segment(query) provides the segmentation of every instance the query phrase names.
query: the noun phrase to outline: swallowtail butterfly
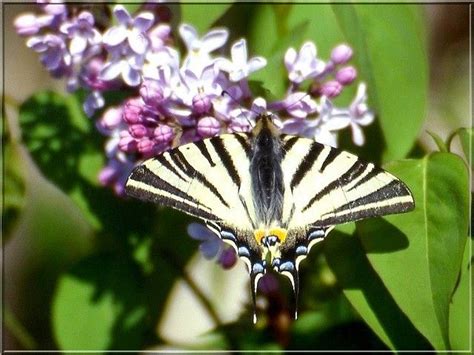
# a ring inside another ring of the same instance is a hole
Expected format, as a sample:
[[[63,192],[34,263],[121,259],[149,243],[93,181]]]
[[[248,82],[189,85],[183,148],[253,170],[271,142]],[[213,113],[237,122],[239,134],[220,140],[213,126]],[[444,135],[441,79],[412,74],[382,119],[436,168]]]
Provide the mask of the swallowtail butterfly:
[[[131,196],[165,205],[202,219],[210,229],[226,242],[232,245],[241,259],[247,264],[250,275],[252,295],[254,306],[259,279],[266,273],[268,252],[272,268],[290,279],[297,300],[299,283],[298,272],[299,264],[308,254],[312,246],[324,239],[335,225],[367,218],[410,211],[414,208],[414,200],[407,186],[397,178],[370,163],[364,162],[353,154],[318,143],[310,139],[281,134],[273,122],[270,113],[258,116],[252,132],[227,134],[180,146],[148,160],[134,169],[126,184],[126,193]]]

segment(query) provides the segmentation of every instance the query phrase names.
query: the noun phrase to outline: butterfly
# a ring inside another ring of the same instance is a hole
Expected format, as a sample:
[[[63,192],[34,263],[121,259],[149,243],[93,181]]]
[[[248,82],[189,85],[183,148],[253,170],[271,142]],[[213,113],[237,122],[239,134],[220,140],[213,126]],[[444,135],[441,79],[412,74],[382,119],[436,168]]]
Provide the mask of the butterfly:
[[[270,112],[258,116],[252,132],[226,134],[183,145],[165,152],[135,167],[126,183],[126,193],[130,196],[171,207],[203,220],[209,229],[234,248],[238,256],[246,263],[249,272],[254,310],[254,322],[256,321],[255,304],[258,282],[268,267],[288,277],[291,282],[297,305],[299,285],[298,267],[315,244],[321,242],[336,225],[366,218],[411,211],[414,207],[414,199],[409,189],[402,181],[371,163],[364,162],[355,155],[309,139],[280,133]]]

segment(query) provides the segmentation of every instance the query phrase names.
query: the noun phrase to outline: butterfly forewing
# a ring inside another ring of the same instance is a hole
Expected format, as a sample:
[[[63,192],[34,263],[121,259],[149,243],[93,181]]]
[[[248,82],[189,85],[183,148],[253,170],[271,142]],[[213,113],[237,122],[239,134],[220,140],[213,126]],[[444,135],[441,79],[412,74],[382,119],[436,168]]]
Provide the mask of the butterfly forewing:
[[[288,229],[297,228],[304,226],[331,226],[337,224],[394,213],[406,212],[415,206],[410,192],[403,182],[392,175],[370,163],[364,162],[354,155],[316,142],[310,139],[285,136],[283,140],[283,146],[285,153],[282,163],[282,169],[284,173],[285,195],[285,205],[283,216],[287,218]]]
[[[247,230],[253,230],[253,219],[254,213],[250,190],[250,183],[248,149],[248,142],[245,134],[232,134],[212,138],[184,145],[164,153],[157,157],[148,160],[133,171],[127,182],[126,189],[128,195],[155,202],[167,206],[172,207],[207,221],[221,222],[230,227],[236,227]]]

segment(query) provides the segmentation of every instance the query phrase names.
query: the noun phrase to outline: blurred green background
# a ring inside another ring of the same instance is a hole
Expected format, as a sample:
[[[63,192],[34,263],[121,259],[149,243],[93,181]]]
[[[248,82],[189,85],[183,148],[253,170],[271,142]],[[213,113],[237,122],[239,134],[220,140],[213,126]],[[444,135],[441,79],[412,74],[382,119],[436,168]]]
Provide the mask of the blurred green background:
[[[385,349],[389,348],[464,349],[470,344],[467,284],[470,268],[459,274],[459,269],[469,264],[469,248],[460,252],[455,300],[461,298],[460,306],[450,311],[450,319],[440,320],[441,311],[435,310],[441,331],[432,324],[429,311],[409,307],[401,294],[406,291],[382,271],[394,266],[394,274],[412,272],[398,269],[404,261],[388,257],[390,249],[367,256],[356,252],[360,246],[349,234],[359,233],[365,252],[378,243],[363,236],[386,234],[385,220],[349,226],[336,231],[326,249],[316,248],[304,264],[301,317],[296,323],[291,320],[291,296],[288,285],[281,279],[280,290],[259,299],[263,315],[257,326],[252,325],[248,305],[248,277],[242,262],[228,272],[197,254],[197,244],[186,235],[186,226],[191,220],[179,213],[138,202],[121,200],[97,184],[97,172],[104,163],[102,152],[103,138],[80,110],[80,95],[64,95],[64,83],[50,78],[39,62],[37,56],[14,31],[12,24],[18,14],[34,10],[34,4],[5,4],[4,9],[4,87],[5,91],[3,175],[3,311],[4,349],[286,349]],[[366,131],[369,143],[357,153],[383,164],[406,157],[420,158],[439,148],[427,132],[433,132],[444,140],[459,127],[471,127],[469,61],[469,5],[432,4],[408,7],[404,5],[263,5],[235,4],[231,6],[182,5],[173,7],[175,24],[184,21],[194,24],[202,34],[214,24],[229,27],[233,40],[246,36],[252,54],[266,56],[269,66],[254,77],[278,98],[285,86],[280,72],[284,51],[290,46],[298,48],[304,40],[314,40],[321,58],[328,58],[332,47],[346,41],[356,48],[354,59],[362,80],[368,81],[370,104],[377,111],[381,132],[374,126]],[[442,191],[450,180],[466,191],[467,183],[445,175],[448,169],[459,177],[466,173],[453,156],[434,155],[422,161],[439,179],[437,191]],[[417,166],[390,162],[387,166],[413,182],[417,180],[410,174]],[[354,265],[371,271],[372,275],[355,275],[354,280],[368,282],[350,286],[353,280],[341,279]],[[461,141],[455,137],[450,151],[465,157]],[[461,215],[461,224],[467,223],[466,215]],[[354,150],[353,146],[343,143],[343,147]],[[388,220],[398,226],[396,217]],[[381,304],[388,309],[384,315]]]

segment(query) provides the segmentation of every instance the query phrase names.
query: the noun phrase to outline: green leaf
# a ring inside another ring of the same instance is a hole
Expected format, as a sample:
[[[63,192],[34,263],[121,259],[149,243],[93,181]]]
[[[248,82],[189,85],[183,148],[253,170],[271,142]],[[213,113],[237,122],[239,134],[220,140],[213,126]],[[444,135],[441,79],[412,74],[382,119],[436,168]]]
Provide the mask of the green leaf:
[[[201,34],[199,35],[204,35],[221,16],[232,6],[233,2],[229,1],[228,3],[212,4],[191,4],[189,3],[185,4],[181,4],[181,22],[186,23],[193,26]]]
[[[415,211],[405,214],[388,216],[382,219],[367,220],[357,223],[357,230],[371,265],[377,273],[397,305],[418,330],[428,339],[435,349],[440,350],[449,349],[449,305],[459,272],[468,229],[469,217],[469,184],[467,168],[461,158],[456,155],[448,153],[434,153],[420,160],[411,160],[396,162],[388,165],[387,169],[407,184],[413,193],[416,206]]]
[[[255,7],[253,19],[249,31],[249,45],[254,53],[265,57],[268,63],[266,67],[252,75],[252,79],[262,81],[264,86],[277,98],[281,98],[285,92],[288,80],[284,64],[284,55],[289,46],[298,50],[305,41],[310,40],[316,43],[318,50],[318,56],[325,57],[329,56],[330,48],[343,38],[338,28],[337,23],[329,5],[297,4],[267,4]]]
[[[104,148],[105,138],[98,133],[93,122],[84,115],[81,107],[80,94],[66,97],[50,92],[42,92],[33,96],[21,106],[19,118],[24,141],[36,163],[44,175],[70,197],[80,208],[91,225],[97,230],[113,238],[115,245],[118,240],[125,241],[129,235],[137,233],[143,236],[148,235],[153,227],[154,209],[148,205],[138,201],[129,201],[115,196],[110,190],[99,185],[97,178],[100,170],[105,163],[105,155]]]
[[[377,118],[380,122],[386,146],[383,154],[384,162],[403,157],[412,149],[425,117],[427,104],[428,76],[428,65],[425,33],[421,7],[408,5],[333,5],[333,10],[344,33],[346,40],[354,49],[354,59],[360,72],[360,77],[368,82],[368,94],[371,105],[375,110]]]
[[[440,152],[448,152],[448,149],[446,144],[440,136],[433,132],[427,131],[428,134],[432,137],[438,148]]]
[[[324,252],[328,263],[343,288],[344,293],[352,305],[364,320],[388,347],[401,350],[430,349],[430,345],[417,330],[395,302],[380,278],[370,265],[359,239],[354,236],[344,233],[339,230],[334,230],[328,237],[324,245]]]
[[[74,266],[71,271],[64,275],[60,280],[57,287],[53,303],[52,317],[55,336],[57,343],[62,350],[79,350],[138,349],[144,342],[143,324],[146,314],[146,309],[144,305],[144,295],[142,291],[143,280],[139,272],[126,259],[108,254],[97,254],[83,260]]]
[[[462,264],[462,266],[450,306],[449,331],[449,336],[451,349],[457,351],[469,351],[471,338],[470,325],[472,322],[472,314],[470,310],[470,280],[472,276],[472,261],[471,257],[472,253],[472,241],[468,238],[466,242]]]

